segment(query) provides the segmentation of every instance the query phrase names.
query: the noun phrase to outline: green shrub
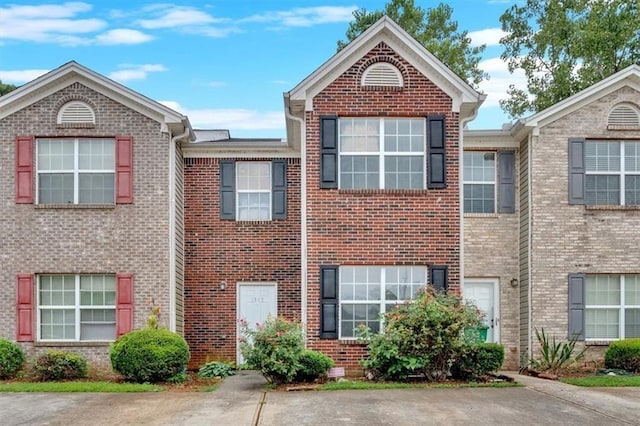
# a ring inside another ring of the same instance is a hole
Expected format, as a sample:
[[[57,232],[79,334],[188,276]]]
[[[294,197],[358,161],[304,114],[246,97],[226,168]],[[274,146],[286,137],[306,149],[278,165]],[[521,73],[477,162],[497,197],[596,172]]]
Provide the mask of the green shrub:
[[[185,371],[190,355],[187,343],[181,336],[166,329],[149,329],[135,330],[120,337],[110,346],[110,358],[113,369],[124,376],[126,380],[142,383],[153,383],[167,380],[179,373]]]
[[[618,368],[633,372],[640,372],[640,338],[634,338],[611,342],[608,349],[605,354],[605,366],[608,368]]]
[[[26,358],[23,350],[17,343],[4,339],[0,339],[0,379],[9,379],[14,377],[22,367]]]
[[[402,304],[383,315],[384,333],[373,334],[361,327],[359,331],[359,339],[368,343],[368,357],[362,361],[362,366],[377,378],[396,380],[403,380],[413,375],[423,376],[428,380],[445,380],[454,362],[463,354],[470,344],[464,336],[464,329],[476,327],[480,324],[479,314],[474,305],[463,302],[459,296],[428,292],[421,293],[412,303]]]
[[[585,349],[577,353],[577,355],[573,356],[574,348],[577,341],[577,336],[572,337],[568,342],[557,342],[555,336],[550,336],[546,334],[543,327],[540,331],[536,328],[535,331],[539,346],[539,358],[530,360],[530,365],[536,369],[556,373],[584,357]]]
[[[170,377],[166,380],[166,382],[176,384],[184,383],[190,380],[190,379],[186,371],[182,371]]]
[[[217,361],[213,361],[208,363],[201,366],[198,373],[199,376],[205,378],[213,378],[217,377],[224,378],[235,374],[233,366],[228,363]]]
[[[301,353],[299,358],[300,368],[297,372],[295,380],[302,382],[311,382],[327,374],[327,371],[334,366],[334,361],[324,353],[312,350],[306,350]]]
[[[467,380],[482,377],[488,373],[498,371],[502,366],[504,359],[504,346],[494,343],[481,343],[472,346],[455,362],[452,368],[452,374],[454,377]]]
[[[80,354],[64,351],[50,350],[36,358],[33,368],[33,373],[38,380],[45,381],[71,380],[86,377],[88,372],[88,364],[85,358]]]

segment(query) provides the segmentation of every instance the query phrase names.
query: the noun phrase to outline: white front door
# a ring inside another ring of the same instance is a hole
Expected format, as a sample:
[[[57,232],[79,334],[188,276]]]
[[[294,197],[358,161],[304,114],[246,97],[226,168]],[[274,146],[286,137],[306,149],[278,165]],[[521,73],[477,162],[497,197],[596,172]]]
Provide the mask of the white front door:
[[[240,320],[246,321],[252,329],[255,329],[256,325],[264,323],[268,316],[277,317],[277,287],[275,283],[238,283],[238,308],[237,312],[238,334],[238,338],[240,338],[240,327],[239,329]],[[239,348],[237,344],[237,363],[241,364],[243,361]]]
[[[498,291],[498,280],[492,279],[465,279],[464,283],[463,294],[464,298],[474,303],[484,315],[484,323],[489,327],[487,337],[487,342],[499,342],[499,314]]]

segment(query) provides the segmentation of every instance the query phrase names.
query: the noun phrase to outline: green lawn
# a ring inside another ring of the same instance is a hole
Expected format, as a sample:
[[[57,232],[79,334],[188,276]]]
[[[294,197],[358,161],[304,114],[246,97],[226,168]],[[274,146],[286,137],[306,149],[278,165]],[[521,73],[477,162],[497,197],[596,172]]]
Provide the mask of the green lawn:
[[[0,383],[0,392],[108,392],[115,393],[138,392],[155,392],[164,390],[160,386],[148,384],[122,383],[90,381],[70,381],[68,382],[12,382]]]
[[[561,378],[561,381],[569,384],[584,387],[635,387],[640,386],[640,375],[632,376],[610,376],[605,375],[601,376],[587,376],[583,377]]]

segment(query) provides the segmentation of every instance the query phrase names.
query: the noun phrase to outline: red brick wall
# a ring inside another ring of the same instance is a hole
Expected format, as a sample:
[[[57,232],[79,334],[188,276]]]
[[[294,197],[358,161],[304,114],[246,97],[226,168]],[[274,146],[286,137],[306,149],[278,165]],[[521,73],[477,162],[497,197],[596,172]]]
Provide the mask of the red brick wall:
[[[287,166],[287,219],[264,222],[243,222],[220,219],[219,196],[220,159],[205,158],[195,159],[187,158],[185,164],[185,335],[191,350],[190,368],[211,360],[226,360],[235,361],[237,336],[236,327],[236,283],[246,281],[276,281],[278,288],[278,314],[288,318],[300,320],[300,159],[289,159]],[[226,289],[220,290],[221,281],[226,282]]]
[[[321,265],[449,265],[449,290],[459,292],[460,233],[459,224],[458,150],[459,131],[458,114],[453,112],[451,99],[382,42],[313,99],[314,111],[306,114],[308,190],[308,328],[309,346],[327,353],[341,366],[356,368],[364,352],[361,346],[332,339],[319,339],[319,274]],[[444,114],[446,118],[447,188],[426,190],[354,190],[320,189],[319,176],[319,116],[324,115],[375,117],[381,116],[424,117],[430,114]],[[378,56],[394,64],[402,70],[405,85],[402,90],[369,90],[360,88],[360,78],[367,65],[376,61]]]

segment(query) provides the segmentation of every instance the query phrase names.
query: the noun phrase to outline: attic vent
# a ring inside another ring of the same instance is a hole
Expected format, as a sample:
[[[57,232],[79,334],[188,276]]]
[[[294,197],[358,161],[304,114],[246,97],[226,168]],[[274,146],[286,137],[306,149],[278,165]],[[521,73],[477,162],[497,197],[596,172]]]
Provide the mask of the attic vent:
[[[403,87],[403,80],[400,71],[394,66],[385,62],[372,64],[364,71],[361,82],[362,86],[382,86]]]
[[[78,101],[71,101],[62,106],[58,112],[57,123],[60,124],[95,124],[95,116],[93,111],[86,103]]]
[[[640,114],[637,108],[629,104],[622,104],[613,108],[610,113],[608,119],[608,128],[616,129],[617,128],[636,128],[640,127]]]

